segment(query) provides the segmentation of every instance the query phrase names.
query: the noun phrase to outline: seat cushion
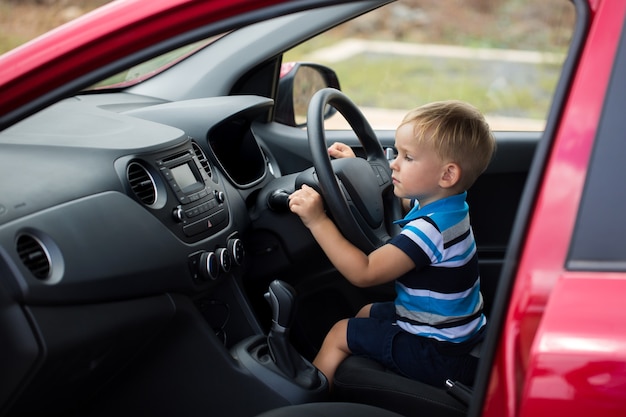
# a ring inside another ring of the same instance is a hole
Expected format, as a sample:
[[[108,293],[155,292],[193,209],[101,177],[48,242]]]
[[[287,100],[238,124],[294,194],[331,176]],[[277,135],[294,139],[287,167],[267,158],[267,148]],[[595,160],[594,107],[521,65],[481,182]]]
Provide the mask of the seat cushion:
[[[334,401],[353,402],[372,405],[396,412],[405,416],[422,416],[461,417],[466,415],[467,407],[446,392],[446,387],[439,388],[406,378],[386,369],[376,362],[362,357],[350,356],[339,366],[336,372],[332,392],[332,397]]]
[[[256,417],[353,417],[403,417],[393,412],[370,406],[361,404],[339,403],[310,403],[284,407],[268,411]]]

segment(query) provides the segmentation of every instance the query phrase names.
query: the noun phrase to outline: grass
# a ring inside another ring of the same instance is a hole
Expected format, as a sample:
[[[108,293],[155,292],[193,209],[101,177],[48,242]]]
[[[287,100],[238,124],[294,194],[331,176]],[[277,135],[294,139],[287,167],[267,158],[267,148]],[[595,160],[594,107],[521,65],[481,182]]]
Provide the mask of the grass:
[[[368,107],[397,108],[409,109],[420,103],[453,98],[470,102],[486,113],[495,113],[512,117],[539,119],[545,118],[552,94],[560,73],[560,67],[554,66],[530,67],[526,69],[526,77],[520,80],[510,76],[505,67],[497,69],[492,62],[471,61],[455,59],[413,58],[409,60],[399,60],[393,56],[375,57],[362,55],[348,61],[332,64],[342,82],[342,89],[359,105]],[[527,76],[531,76],[535,79],[530,81]]]
[[[345,60],[336,62],[317,62],[329,66],[337,73],[342,89],[358,106],[392,109],[408,109],[427,102],[454,98],[470,102],[486,113],[497,114],[501,116],[534,119],[545,119],[561,69],[559,64],[525,64],[505,62],[471,60],[422,56],[400,57],[390,54],[363,53]],[[288,56],[287,60],[307,60],[307,54],[294,53]],[[302,52],[316,49],[307,47]]]
[[[0,54],[12,49],[38,36],[79,16],[111,1],[111,0],[13,0],[0,0]]]
[[[359,106],[392,109],[408,109],[425,102],[454,98],[471,102],[484,112],[500,116],[542,120],[546,118],[561,70],[561,64],[529,64],[500,61],[473,61],[461,59],[445,59],[421,56],[401,57],[391,54],[363,53],[343,61],[322,63],[336,70],[342,88]],[[444,2],[437,0],[408,1],[407,4],[414,3],[414,10],[403,10],[404,15],[419,12],[424,4],[428,3],[429,16],[424,23],[403,27],[403,23],[389,6],[378,11],[379,17],[345,28],[337,28],[291,51],[285,58],[289,61],[306,60],[311,52],[349,38],[379,39],[416,44],[449,44],[474,48],[485,48],[531,50],[564,54],[567,49],[573,26],[573,9],[567,1],[523,0],[511,0],[499,2],[487,0],[453,0]]]

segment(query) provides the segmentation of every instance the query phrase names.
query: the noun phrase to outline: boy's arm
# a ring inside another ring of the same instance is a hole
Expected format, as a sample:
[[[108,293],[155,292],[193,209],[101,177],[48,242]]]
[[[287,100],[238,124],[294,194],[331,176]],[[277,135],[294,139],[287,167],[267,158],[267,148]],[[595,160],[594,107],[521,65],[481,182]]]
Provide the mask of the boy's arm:
[[[349,242],[341,233],[336,226],[324,212],[321,196],[310,187],[303,185],[302,189],[296,191],[290,197],[289,204],[291,211],[299,215],[331,262],[343,276],[356,286],[367,287],[391,281],[412,269],[415,265],[408,255],[393,245],[384,245],[368,255]]]

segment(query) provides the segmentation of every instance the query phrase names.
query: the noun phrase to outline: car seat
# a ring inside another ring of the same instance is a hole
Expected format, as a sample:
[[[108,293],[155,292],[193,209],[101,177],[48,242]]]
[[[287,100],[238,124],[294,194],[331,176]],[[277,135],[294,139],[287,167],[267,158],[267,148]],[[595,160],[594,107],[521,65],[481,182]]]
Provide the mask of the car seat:
[[[334,383],[332,393],[332,399],[336,401],[361,403],[381,407],[395,412],[405,416],[414,416],[461,417],[467,414],[467,403],[454,397],[446,386],[436,387],[404,377],[393,372],[376,362],[366,358],[355,356],[350,356],[340,365],[335,374]]]
[[[371,417],[401,417],[403,416],[390,411],[362,404],[346,403],[332,403],[310,403],[288,406],[275,409],[263,413],[256,417],[344,417],[348,416]]]
[[[461,417],[466,415],[472,394],[471,389],[454,381],[452,388],[448,385],[437,387],[407,378],[387,369],[379,363],[363,357],[349,356],[340,365],[335,374],[331,396],[334,401],[361,403],[375,406],[390,410],[408,417],[415,416]],[[484,299],[484,313],[489,317],[497,289],[501,267],[499,263],[481,265],[481,289]]]

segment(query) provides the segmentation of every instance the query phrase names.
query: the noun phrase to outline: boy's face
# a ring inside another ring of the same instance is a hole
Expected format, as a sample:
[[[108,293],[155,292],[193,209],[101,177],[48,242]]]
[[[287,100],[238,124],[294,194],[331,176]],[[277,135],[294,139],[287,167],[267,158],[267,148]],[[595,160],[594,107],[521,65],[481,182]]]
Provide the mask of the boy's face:
[[[398,152],[396,159],[391,164],[393,182],[395,195],[402,198],[416,198],[422,207],[432,202],[451,195],[444,181],[447,165],[431,147],[419,143],[414,137],[414,124],[405,124],[397,128],[395,146]]]

